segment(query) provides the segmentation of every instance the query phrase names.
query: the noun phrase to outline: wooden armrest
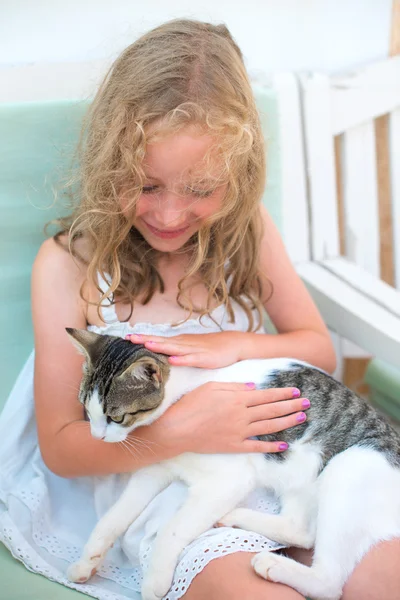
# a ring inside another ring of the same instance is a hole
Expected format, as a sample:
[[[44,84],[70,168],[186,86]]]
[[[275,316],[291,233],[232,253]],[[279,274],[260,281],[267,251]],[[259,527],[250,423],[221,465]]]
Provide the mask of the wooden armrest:
[[[298,273],[306,285],[329,328],[381,359],[400,369],[400,293],[390,286],[366,272],[355,264],[343,258],[339,258],[318,262],[309,262],[297,264],[296,268]]]

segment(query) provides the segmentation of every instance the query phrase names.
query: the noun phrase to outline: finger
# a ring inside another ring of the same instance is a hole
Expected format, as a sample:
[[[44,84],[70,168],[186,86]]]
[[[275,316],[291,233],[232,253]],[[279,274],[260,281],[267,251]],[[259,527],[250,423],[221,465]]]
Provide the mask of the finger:
[[[141,334],[127,334],[125,338],[125,339],[129,339],[134,342],[137,343],[143,343],[147,341],[154,340],[152,341],[162,342],[170,339],[169,337],[165,337],[149,335]]]
[[[249,423],[255,422],[268,419],[271,419],[287,415],[300,411],[307,410],[310,406],[310,400],[303,398],[292,400],[288,400],[250,407],[248,411]]]
[[[181,355],[187,353],[189,349],[187,346],[167,341],[159,342],[151,340],[152,341],[145,341],[144,344],[146,348],[155,352],[158,352],[169,355]]]
[[[247,430],[248,437],[254,436],[265,435],[276,433],[303,423],[307,420],[307,415],[303,411],[289,416],[255,422],[250,424]]]
[[[219,382],[211,382],[204,385],[208,385],[217,391],[234,392],[238,393],[239,392],[245,392],[243,391],[254,393],[255,388],[255,384],[253,382],[245,383],[220,382]],[[247,397],[246,402],[247,404]]]
[[[291,388],[269,388],[258,390],[253,394],[249,395],[248,400],[248,407],[255,406],[262,404],[277,402],[294,398],[298,398],[300,395],[300,391],[296,388]]]
[[[169,356],[168,360],[171,365],[178,366],[189,366],[201,368],[210,368],[209,356],[199,353],[197,354],[191,354],[177,355]]]
[[[274,442],[266,442],[259,440],[252,440],[248,439],[243,442],[242,447],[242,452],[258,453],[270,454],[268,453],[278,453],[283,452],[288,449],[288,443],[280,441]]]

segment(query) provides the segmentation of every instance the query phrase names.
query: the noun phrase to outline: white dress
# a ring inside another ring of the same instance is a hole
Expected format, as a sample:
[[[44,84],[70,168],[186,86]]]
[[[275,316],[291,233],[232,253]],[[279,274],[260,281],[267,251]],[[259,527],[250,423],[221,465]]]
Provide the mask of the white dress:
[[[186,485],[176,481],[157,496],[109,552],[106,561],[97,574],[85,585],[69,583],[65,575],[69,563],[77,560],[90,533],[98,519],[118,497],[129,475],[117,475],[64,479],[52,473],[44,464],[39,451],[34,412],[33,391],[34,355],[33,351],[17,380],[0,418],[0,541],[29,569],[100,600],[140,600],[142,573],[147,569],[156,533],[162,525],[181,506],[186,494]],[[224,527],[207,531],[182,552],[172,586],[164,600],[176,600],[184,594],[193,579],[212,559],[238,551],[256,552],[268,549],[274,550],[283,547],[264,537],[248,531]],[[102,334],[110,334],[124,337],[128,332],[169,336],[186,333],[206,333],[228,330],[247,331],[247,317],[239,305],[234,303],[236,323],[229,323],[224,307],[218,307],[212,314],[213,318],[193,319],[179,325],[138,323],[133,326],[118,321],[113,305],[103,309],[104,327],[88,326],[89,330]],[[277,513],[279,509],[278,501],[265,490],[256,490],[246,501],[245,505],[264,512]]]

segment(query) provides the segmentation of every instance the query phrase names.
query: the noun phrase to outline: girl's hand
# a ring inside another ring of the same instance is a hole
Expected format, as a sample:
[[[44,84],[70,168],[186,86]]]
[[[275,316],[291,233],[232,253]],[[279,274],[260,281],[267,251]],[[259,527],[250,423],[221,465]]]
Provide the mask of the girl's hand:
[[[168,455],[173,456],[186,452],[205,453],[240,453],[247,452],[274,453],[286,450],[288,445],[283,441],[271,442],[249,439],[254,436],[279,432],[304,422],[307,418],[303,411],[311,405],[307,399],[297,397],[301,394],[296,388],[283,388],[256,390],[253,383],[246,384],[211,382],[199,387],[184,396],[164,413],[151,427],[157,430],[157,438],[165,447]]]
[[[126,339],[138,344],[144,344],[146,348],[155,352],[169,355],[169,361],[171,365],[178,366],[189,366],[203,368],[218,368],[227,366],[239,361],[241,346],[247,333],[232,331],[214,333],[204,334],[186,334],[169,337],[165,337],[137,334],[127,335]]]

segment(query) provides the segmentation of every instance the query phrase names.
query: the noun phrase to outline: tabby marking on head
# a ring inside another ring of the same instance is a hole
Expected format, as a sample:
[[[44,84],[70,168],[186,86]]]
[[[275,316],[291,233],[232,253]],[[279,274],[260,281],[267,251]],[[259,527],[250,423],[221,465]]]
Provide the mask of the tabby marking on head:
[[[79,399],[84,406],[89,419],[93,437],[108,442],[123,441],[131,430],[143,423],[148,424],[158,418],[165,391],[165,385],[169,376],[169,366],[167,357],[147,350],[143,345],[138,345],[114,336],[103,336],[84,330],[67,328],[67,332],[78,349],[86,358],[83,368],[83,377],[80,384]]]

